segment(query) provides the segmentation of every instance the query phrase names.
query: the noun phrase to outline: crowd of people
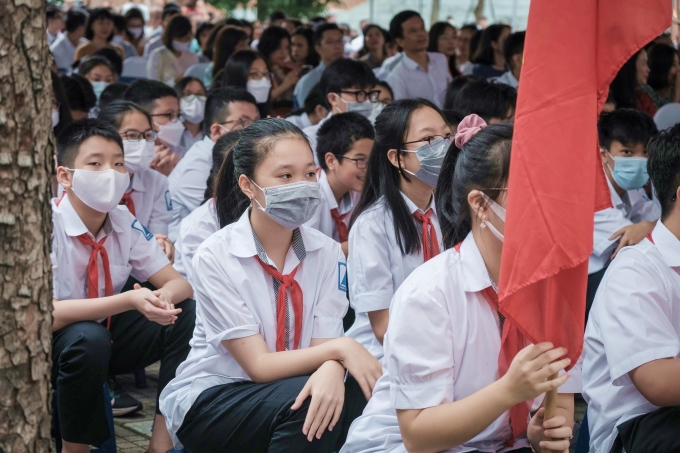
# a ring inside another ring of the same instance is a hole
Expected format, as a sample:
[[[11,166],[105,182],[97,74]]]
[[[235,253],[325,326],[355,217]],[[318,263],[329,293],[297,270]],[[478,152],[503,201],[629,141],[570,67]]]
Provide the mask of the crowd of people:
[[[148,452],[364,452],[567,451],[574,442],[574,399],[583,397],[589,408],[578,437],[589,440],[591,452],[680,451],[680,393],[676,381],[680,364],[680,260],[680,114],[680,64],[675,46],[665,34],[636,53],[615,77],[598,123],[600,155],[613,206],[594,214],[594,246],[589,265],[584,353],[576,364],[565,358],[566,349],[549,343],[529,344],[507,363],[499,359],[509,324],[499,311],[498,296],[515,109],[522,68],[525,34],[504,24],[455,26],[439,21],[428,29],[417,11],[397,12],[387,29],[364,20],[356,38],[348,27],[316,17],[304,22],[275,11],[264,23],[235,19],[196,21],[195,4],[148,9],[130,2],[120,10],[47,7],[47,35],[52,55],[52,124],[57,141],[52,210],[54,432],[66,453],[85,452],[112,437],[105,408],[120,416],[140,410],[143,405],[121,389],[114,377],[160,362],[155,418]],[[557,416],[544,417],[544,393],[557,389]]]

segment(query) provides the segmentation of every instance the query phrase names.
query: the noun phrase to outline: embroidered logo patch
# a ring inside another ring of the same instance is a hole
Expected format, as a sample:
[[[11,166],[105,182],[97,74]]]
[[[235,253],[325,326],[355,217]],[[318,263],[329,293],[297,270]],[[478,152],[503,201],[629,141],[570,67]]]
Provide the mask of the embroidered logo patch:
[[[135,219],[131,225],[132,229],[136,230],[142,233],[148,242],[149,241],[155,236],[146,228],[146,227],[139,222],[139,220]]]
[[[166,190],[165,195],[165,199],[167,211],[172,211],[173,207],[171,198],[169,190]]]
[[[346,263],[342,262],[338,262],[338,289],[341,291],[346,292],[347,290],[347,270]]]

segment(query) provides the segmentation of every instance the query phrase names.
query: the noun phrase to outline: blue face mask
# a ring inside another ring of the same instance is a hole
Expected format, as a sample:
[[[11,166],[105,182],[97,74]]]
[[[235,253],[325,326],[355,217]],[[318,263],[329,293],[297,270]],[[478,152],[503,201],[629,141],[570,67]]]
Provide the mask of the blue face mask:
[[[91,84],[97,99],[98,102],[102,93],[109,84],[105,82],[99,81],[95,81],[97,82],[91,82]]]
[[[647,158],[637,157],[615,157],[608,153],[614,161],[614,170],[607,164],[614,180],[623,190],[635,190],[640,189],[648,182],[649,178],[647,170]]]

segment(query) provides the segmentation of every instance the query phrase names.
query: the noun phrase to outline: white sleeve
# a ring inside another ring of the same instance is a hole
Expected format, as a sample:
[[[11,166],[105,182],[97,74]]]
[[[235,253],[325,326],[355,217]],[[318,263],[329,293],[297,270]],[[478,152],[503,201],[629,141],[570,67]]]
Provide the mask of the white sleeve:
[[[163,179],[156,182],[161,187],[155,187],[155,198],[153,202],[153,206],[150,219],[147,226],[149,230],[155,234],[162,234],[167,235],[169,225],[172,220],[172,203],[168,186],[167,178],[163,177]]]
[[[195,224],[189,228],[182,228],[180,224],[180,230],[178,242],[179,244],[181,241],[181,250],[184,262],[186,263],[184,266],[188,277],[193,278],[193,270],[192,261],[194,256],[200,245],[214,233],[219,230],[212,231],[197,227]]]
[[[622,211],[616,208],[608,208],[604,210],[595,212],[594,221],[594,233],[593,254],[597,256],[602,256],[609,248],[613,253],[613,246],[618,242],[618,238],[612,241],[609,239],[613,233],[626,226],[634,224],[624,215]]]
[[[631,219],[635,224],[645,220],[653,222],[658,220],[661,216],[661,207],[659,201],[655,197],[651,200],[647,199],[646,194],[641,197],[634,209],[633,215],[631,215]]]
[[[344,254],[339,244],[335,243],[333,246],[336,256],[331,260],[324,273],[318,300],[314,309],[314,322],[312,338],[333,338],[342,337],[344,333],[343,324],[343,320],[348,308],[348,301],[346,296],[347,274],[347,269]]]
[[[129,262],[132,265],[131,276],[141,282],[145,282],[152,276],[166,266],[171,264],[160,245],[159,245],[154,236],[139,220],[135,219],[131,221],[131,234]]]
[[[201,166],[190,165],[188,164],[183,167],[183,172],[176,188],[172,188],[171,192],[173,207],[173,227],[178,229],[180,221],[200,206],[204,199],[207,186],[207,179],[209,175],[209,168],[207,174]]]

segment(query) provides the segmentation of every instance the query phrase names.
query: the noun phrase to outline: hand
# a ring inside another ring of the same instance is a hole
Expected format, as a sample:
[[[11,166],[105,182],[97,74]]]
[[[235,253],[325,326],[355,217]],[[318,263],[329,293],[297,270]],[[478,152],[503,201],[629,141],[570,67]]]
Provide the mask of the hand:
[[[177,315],[183,310],[175,309],[172,305],[158,297],[155,293],[148,289],[142,287],[138,284],[134,284],[134,290],[125,293],[129,295],[131,307],[140,312],[149,320],[157,323],[163,326],[173,324],[177,319]]]
[[[558,360],[568,352],[565,348],[553,348],[552,343],[546,342],[524,347],[513,360],[507,373],[498,381],[507,387],[507,395],[514,399],[512,405],[531,400],[541,394],[559,387],[568,379],[569,374],[565,373],[553,380],[549,380],[550,376],[562,370],[572,362],[567,358]]]
[[[180,160],[179,156],[164,145],[156,145],[156,156],[150,165],[150,168],[154,169],[163,175],[168,176],[175,167]]]
[[[154,236],[166,255],[166,256],[171,263],[174,264],[174,258],[175,250],[174,245],[169,239],[166,235],[160,234],[155,234]]]
[[[620,236],[619,243],[612,256],[611,259],[613,259],[623,247],[637,244],[645,238],[650,233],[651,233],[655,226],[655,222],[645,221],[624,227],[613,234],[609,239],[611,241]]]
[[[281,84],[283,86],[287,88],[287,89],[291,87],[296,85],[299,80],[299,71],[300,70],[296,69],[287,73],[284,79]]]
[[[319,440],[326,428],[332,431],[339,419],[343,408],[345,391],[344,380],[345,370],[339,362],[332,360],[326,362],[314,373],[310,377],[290,409],[297,410],[302,406],[307,397],[312,397],[303,427],[303,433],[311,443],[315,436]]]
[[[354,339],[347,337],[343,337],[338,340],[342,341],[342,358],[341,362],[360,386],[366,399],[369,400],[376,382],[383,374],[381,363],[360,344]]]
[[[572,428],[566,425],[566,420],[564,416],[558,415],[551,419],[546,421],[544,419],[544,408],[540,408],[532,418],[528,427],[527,436],[534,450],[539,453],[544,449],[551,450],[555,452],[568,453],[570,445],[570,440],[572,436]]]

